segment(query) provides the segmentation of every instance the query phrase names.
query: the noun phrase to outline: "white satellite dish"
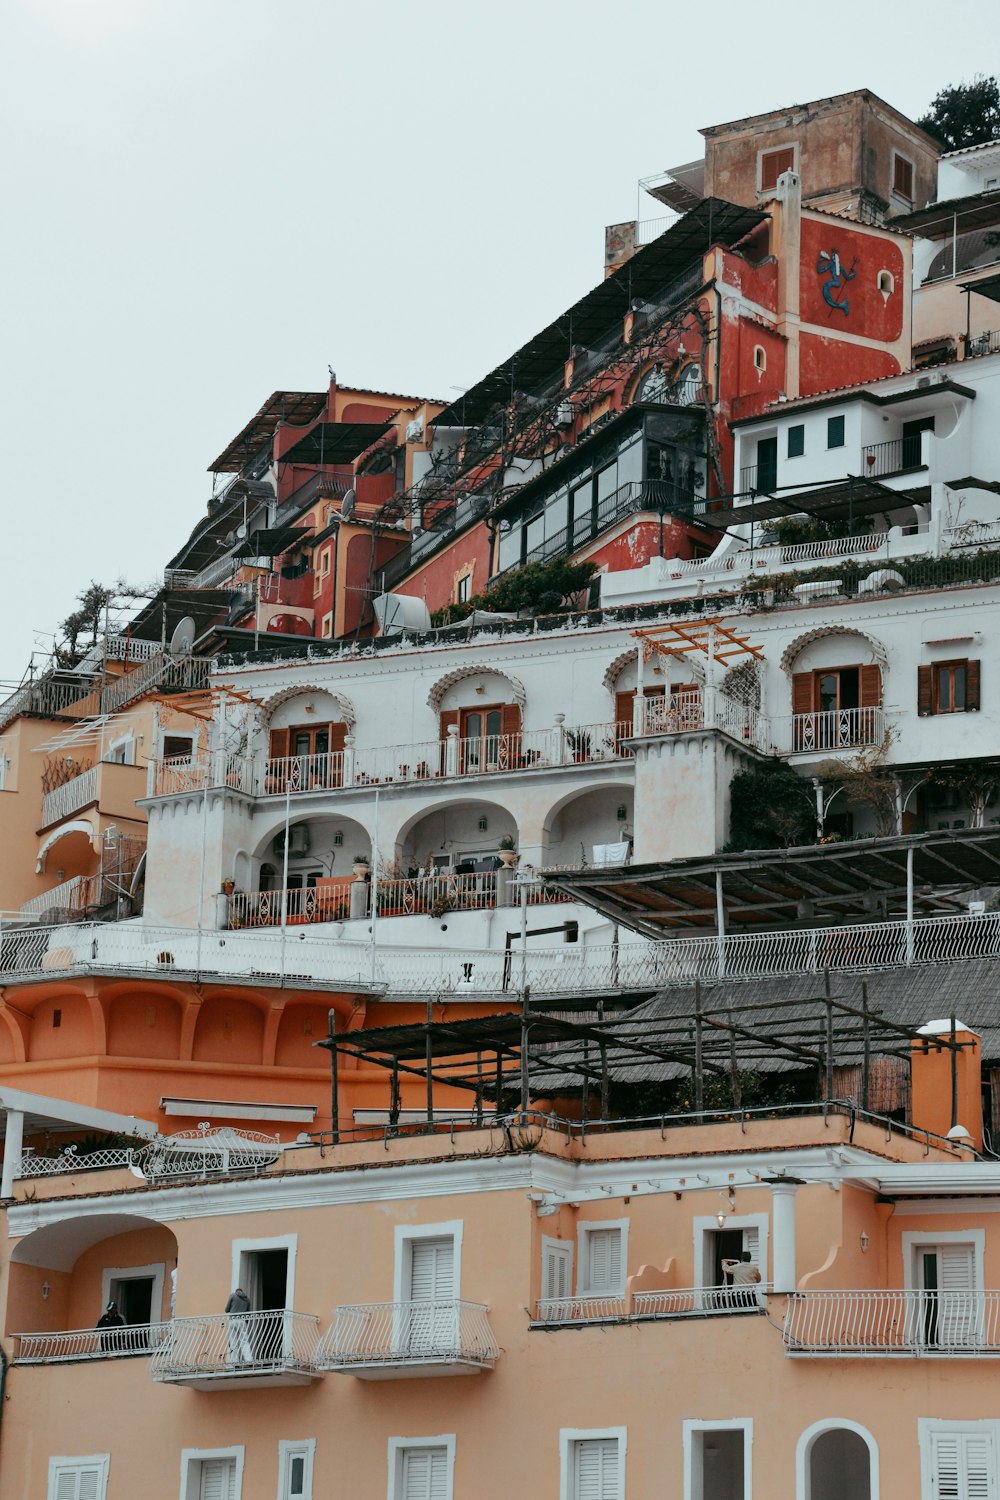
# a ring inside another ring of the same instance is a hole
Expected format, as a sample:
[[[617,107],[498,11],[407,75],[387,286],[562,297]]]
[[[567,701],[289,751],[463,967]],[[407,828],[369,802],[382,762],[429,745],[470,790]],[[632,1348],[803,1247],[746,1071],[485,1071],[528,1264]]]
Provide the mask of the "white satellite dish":
[[[346,492],[341,503],[340,512],[341,519],[346,520],[350,518],[354,513],[356,500],[356,490],[350,487]]]
[[[196,627],[194,619],[189,616],[185,616],[180,621],[172,633],[168,649],[170,656],[178,657],[190,655],[193,649]]]
[[[245,540],[248,535],[248,526],[244,523],[240,523],[235,530],[235,537],[240,540]]]
[[[431,630],[430,612],[424,600],[411,596],[389,593],[377,597],[372,603],[382,636],[397,635],[404,631],[419,632]]]

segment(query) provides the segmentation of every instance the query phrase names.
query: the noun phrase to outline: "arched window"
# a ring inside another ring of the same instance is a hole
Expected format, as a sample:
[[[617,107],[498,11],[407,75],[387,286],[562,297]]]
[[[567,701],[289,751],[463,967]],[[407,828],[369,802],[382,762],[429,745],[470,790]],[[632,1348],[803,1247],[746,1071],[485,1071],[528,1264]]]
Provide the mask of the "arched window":
[[[853,1421],[831,1419],[813,1425],[800,1436],[797,1448],[797,1500],[879,1500],[878,1449],[870,1433]]]

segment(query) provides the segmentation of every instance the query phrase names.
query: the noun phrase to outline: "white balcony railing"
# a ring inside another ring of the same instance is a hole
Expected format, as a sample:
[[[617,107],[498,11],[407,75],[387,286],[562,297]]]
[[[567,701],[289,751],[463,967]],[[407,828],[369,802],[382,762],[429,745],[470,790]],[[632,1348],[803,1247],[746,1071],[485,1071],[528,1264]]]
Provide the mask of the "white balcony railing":
[[[321,754],[267,759],[264,772],[264,792],[276,793],[331,790],[344,785],[344,752],[330,752]]]
[[[237,1376],[299,1374],[307,1377],[316,1372],[315,1357],[318,1338],[318,1320],[312,1315],[284,1310],[263,1311],[177,1319],[170,1325],[170,1335],[155,1351],[150,1372],[159,1381],[208,1381]]]
[[[229,901],[229,926],[231,930],[249,927],[279,927],[283,920],[297,926],[309,922],[326,922],[344,920],[350,914],[350,889],[353,882],[346,878],[315,888],[299,888],[254,892],[234,892]]]
[[[46,827],[68,817],[97,799],[98,789],[99,767],[95,765],[45,795],[42,807],[42,826]]]
[[[536,1303],[535,1321],[541,1323],[582,1323],[624,1319],[627,1315],[628,1301],[626,1294],[616,1295],[585,1295],[574,1297],[541,1299]]]
[[[760,1311],[765,1308],[769,1286],[763,1282],[752,1285],[671,1289],[632,1293],[632,1313],[634,1317],[675,1318],[713,1314],[728,1315]]]
[[[75,876],[30,899],[21,906],[20,911],[23,916],[38,916],[63,910],[69,913],[83,911],[87,906],[97,903],[103,882],[103,877],[99,875],[89,876]]]
[[[14,1362],[22,1364],[93,1360],[149,1354],[159,1350],[169,1339],[171,1327],[169,1323],[148,1324],[110,1328],[24,1333],[18,1335]]]
[[[501,1352],[490,1327],[485,1305],[451,1299],[341,1306],[336,1309],[333,1323],[320,1341],[315,1357],[318,1368],[361,1373],[364,1368],[453,1366],[463,1365],[475,1368],[491,1368]]]
[[[836,751],[884,744],[885,721],[882,707],[863,707],[793,715],[791,720],[792,734],[792,753]]]
[[[923,1291],[919,1290],[805,1291],[791,1295],[786,1312],[784,1334],[785,1351],[793,1355],[834,1356],[960,1357],[1000,1355],[1000,1290]]]

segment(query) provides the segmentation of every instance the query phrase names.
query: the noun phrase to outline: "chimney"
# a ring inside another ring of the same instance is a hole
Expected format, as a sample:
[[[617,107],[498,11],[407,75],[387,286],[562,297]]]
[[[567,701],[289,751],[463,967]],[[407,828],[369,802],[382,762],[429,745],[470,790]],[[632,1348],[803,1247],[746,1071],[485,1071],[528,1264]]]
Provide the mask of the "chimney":
[[[980,1038],[959,1020],[946,1019],[937,1019],[920,1028],[919,1039],[911,1043],[911,1078],[912,1120],[914,1128],[927,1130],[942,1137],[951,1137],[957,1145],[967,1145],[980,1152],[983,1146]],[[958,1052],[941,1043],[953,1041],[958,1045]]]
[[[605,278],[610,275],[635,254],[637,225],[635,220],[607,226],[605,232]]]

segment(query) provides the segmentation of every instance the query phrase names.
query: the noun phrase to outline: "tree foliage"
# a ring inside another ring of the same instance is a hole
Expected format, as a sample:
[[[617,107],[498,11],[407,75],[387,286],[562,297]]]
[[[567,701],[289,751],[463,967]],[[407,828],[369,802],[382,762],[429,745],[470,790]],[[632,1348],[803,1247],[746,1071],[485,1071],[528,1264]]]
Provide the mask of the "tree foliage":
[[[1000,86],[995,76],[976,75],[971,82],[947,86],[936,95],[927,113],[915,123],[937,139],[950,151],[1000,138]]]
[[[816,841],[816,819],[814,801],[810,786],[782,761],[774,759],[760,762],[734,776],[731,787],[730,839],[725,849],[730,852],[755,849],[800,847]]]
[[[90,645],[96,644],[103,613],[114,596],[113,590],[92,580],[88,586],[77,595],[78,608],[61,622],[60,629],[65,635],[66,647],[71,654],[77,653],[79,636],[89,630],[91,635]]]
[[[573,563],[564,558],[557,558],[545,563],[530,563],[500,578],[491,588],[459,605],[451,605],[431,615],[434,626],[449,623],[465,618],[473,609],[489,612],[514,613],[523,610],[533,613],[556,613],[571,606],[574,597],[587,588],[595,572],[595,564],[591,562]]]

